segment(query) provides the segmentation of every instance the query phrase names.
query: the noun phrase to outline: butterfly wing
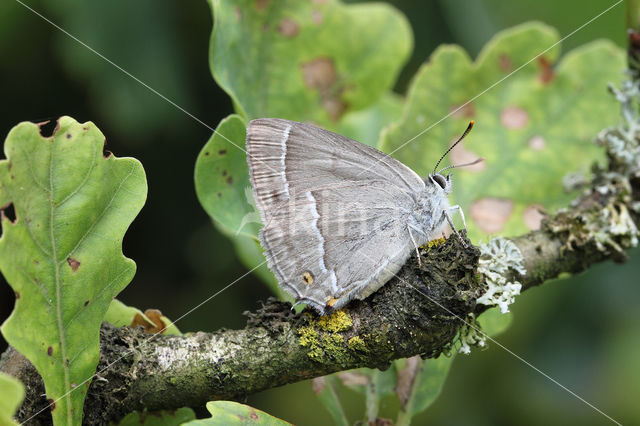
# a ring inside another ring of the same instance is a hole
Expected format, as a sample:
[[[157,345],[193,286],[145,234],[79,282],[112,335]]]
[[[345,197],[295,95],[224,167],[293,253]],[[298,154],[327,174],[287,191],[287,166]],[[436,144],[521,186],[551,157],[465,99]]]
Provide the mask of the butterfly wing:
[[[278,119],[257,119],[249,124],[247,134],[247,153],[254,195],[264,226],[259,234],[269,265],[282,287],[298,300],[308,303],[322,313],[328,307],[339,308],[353,298],[364,298],[381,286],[402,266],[412,247],[407,227],[407,221],[424,186],[422,179],[406,166],[381,152],[343,136],[309,125]]]

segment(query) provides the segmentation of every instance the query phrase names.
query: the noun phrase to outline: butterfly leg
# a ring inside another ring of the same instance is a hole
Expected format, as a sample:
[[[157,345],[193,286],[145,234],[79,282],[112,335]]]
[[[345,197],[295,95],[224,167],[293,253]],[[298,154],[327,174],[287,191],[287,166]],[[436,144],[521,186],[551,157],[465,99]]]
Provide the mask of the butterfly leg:
[[[442,212],[443,216],[444,216],[451,228],[453,233],[459,238],[464,248],[465,247],[466,249],[467,245],[465,241],[464,241],[456,229],[451,217],[447,211],[446,210]],[[466,229],[466,222],[465,224],[465,231]],[[459,206],[455,206],[455,207],[459,208]],[[464,224],[464,219],[463,222]]]
[[[465,217],[462,209],[459,205],[450,206],[448,210],[457,210],[459,213],[461,217],[465,231],[467,231],[467,227]]]
[[[416,251],[416,255],[418,260],[418,263],[420,267],[422,266],[420,257],[419,253],[419,249],[417,244],[415,240],[411,231],[411,227],[410,224],[407,228],[409,233],[409,235],[414,245]]]

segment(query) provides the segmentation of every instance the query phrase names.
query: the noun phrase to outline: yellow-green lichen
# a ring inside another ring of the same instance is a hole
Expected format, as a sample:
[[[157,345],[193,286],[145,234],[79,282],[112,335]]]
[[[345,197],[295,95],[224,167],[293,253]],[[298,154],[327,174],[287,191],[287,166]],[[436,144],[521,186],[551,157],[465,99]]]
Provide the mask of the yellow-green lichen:
[[[424,249],[428,252],[431,249],[439,246],[445,243],[447,239],[443,238],[437,238],[426,243],[426,244],[422,246],[420,247]]]
[[[363,339],[359,336],[355,336],[348,340],[348,344],[350,349],[363,352],[363,351],[367,351],[367,348]]]
[[[353,323],[351,316],[348,314],[346,309],[342,309],[337,311],[336,311],[329,315],[321,317],[317,321],[318,325],[321,329],[325,331],[334,333],[348,330],[352,327]]]
[[[307,356],[316,362],[325,363],[342,363],[347,352],[347,348],[344,336],[340,333],[352,328],[353,322],[347,310],[339,310],[327,316],[321,317],[316,320],[309,318],[308,325],[298,328],[299,344],[307,349]],[[364,348],[364,341],[362,345]]]
[[[318,343],[318,332],[312,327],[303,326],[299,328],[298,333],[300,336],[299,341],[300,345],[305,347],[319,344]]]

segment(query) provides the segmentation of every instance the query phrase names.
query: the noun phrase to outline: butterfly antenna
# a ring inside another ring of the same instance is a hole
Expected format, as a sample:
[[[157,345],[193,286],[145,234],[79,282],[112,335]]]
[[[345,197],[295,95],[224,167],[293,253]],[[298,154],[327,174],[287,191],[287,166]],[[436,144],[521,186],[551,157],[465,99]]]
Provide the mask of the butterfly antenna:
[[[435,174],[438,167],[441,162],[452,149],[466,137],[473,127],[475,122],[472,119],[464,132],[460,137],[460,138],[455,141],[440,158],[436,164],[433,171],[433,174]]]
[[[479,158],[473,161],[461,164],[451,165],[446,167],[442,169],[437,172],[439,174],[444,171],[449,169],[462,167],[471,166],[481,162],[484,161],[484,158]]]

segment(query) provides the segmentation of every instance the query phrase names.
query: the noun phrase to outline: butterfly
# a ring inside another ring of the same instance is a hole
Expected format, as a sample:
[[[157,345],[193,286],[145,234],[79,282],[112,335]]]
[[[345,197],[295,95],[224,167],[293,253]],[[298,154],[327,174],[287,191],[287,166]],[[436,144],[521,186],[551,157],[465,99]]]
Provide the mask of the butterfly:
[[[246,149],[253,194],[263,224],[259,237],[268,265],[282,288],[300,303],[306,303],[322,315],[345,306],[351,299],[364,299],[382,286],[399,271],[414,250],[441,235],[446,223],[457,235],[450,213],[453,209],[460,212],[465,229],[464,216],[460,207],[449,203],[448,196],[452,190],[451,175],[440,174],[444,170],[462,165],[448,167],[436,172],[438,166],[447,153],[469,133],[474,123],[470,123],[463,135],[445,152],[431,174],[424,179],[405,165],[384,153],[354,140],[309,124],[273,118],[251,120],[247,128]],[[476,164],[481,159],[464,165]]]

